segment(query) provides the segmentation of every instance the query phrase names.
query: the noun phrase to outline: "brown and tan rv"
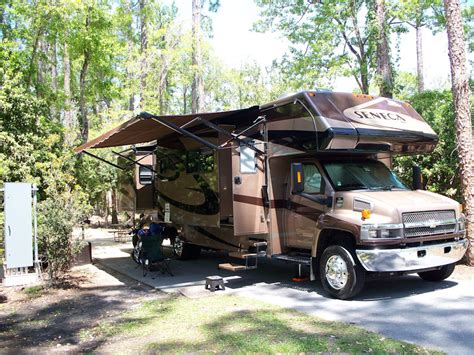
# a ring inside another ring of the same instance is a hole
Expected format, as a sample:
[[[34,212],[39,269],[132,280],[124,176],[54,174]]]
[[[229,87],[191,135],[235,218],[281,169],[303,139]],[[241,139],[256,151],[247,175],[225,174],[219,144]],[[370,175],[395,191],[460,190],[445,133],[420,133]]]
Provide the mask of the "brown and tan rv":
[[[143,113],[75,150],[91,154],[88,149],[122,146],[129,146],[133,156],[120,153],[115,154],[136,163],[136,208],[149,213],[160,211],[163,219],[181,231],[174,242],[175,251],[181,258],[196,258],[202,248],[229,251],[229,256],[244,259],[245,263],[221,264],[222,268],[233,270],[255,267],[258,257],[264,256],[310,266],[311,280],[318,275],[329,295],[343,299],[353,297],[362,289],[368,275],[418,273],[423,280],[439,281],[448,277],[466,251],[465,221],[459,204],[445,196],[405,186],[390,169],[393,155],[431,153],[437,142],[437,135],[409,104],[391,99],[346,93],[306,91],[268,104],[232,111],[173,116],[159,116]]]

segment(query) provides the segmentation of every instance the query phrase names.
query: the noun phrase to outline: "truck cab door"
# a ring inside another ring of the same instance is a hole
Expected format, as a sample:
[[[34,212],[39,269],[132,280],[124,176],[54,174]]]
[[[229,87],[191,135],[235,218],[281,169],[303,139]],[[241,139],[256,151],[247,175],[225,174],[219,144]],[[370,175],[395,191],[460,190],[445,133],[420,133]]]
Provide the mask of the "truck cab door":
[[[290,180],[287,198],[287,209],[285,221],[285,234],[284,243],[285,247],[304,249],[311,250],[314,237],[317,233],[317,223],[318,219],[328,208],[328,204],[330,200],[326,194],[326,182],[317,164],[313,162],[306,162],[302,164],[301,181],[304,187],[301,191],[295,193],[293,183],[290,175]]]
[[[264,158],[260,156],[253,150],[244,144],[232,149],[233,204],[234,235],[251,235],[268,233],[268,228],[264,203],[262,196],[262,187],[265,181],[264,162]],[[263,150],[263,143],[255,143],[255,147]]]

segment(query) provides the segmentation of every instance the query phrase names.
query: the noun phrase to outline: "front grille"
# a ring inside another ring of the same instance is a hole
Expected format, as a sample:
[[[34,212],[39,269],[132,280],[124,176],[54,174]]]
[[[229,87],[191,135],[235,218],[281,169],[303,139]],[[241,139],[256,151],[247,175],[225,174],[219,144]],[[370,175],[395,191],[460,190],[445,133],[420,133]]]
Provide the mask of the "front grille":
[[[404,213],[402,215],[405,237],[415,237],[428,236],[432,235],[454,233],[456,228],[455,210],[444,210],[442,211],[416,212]]]

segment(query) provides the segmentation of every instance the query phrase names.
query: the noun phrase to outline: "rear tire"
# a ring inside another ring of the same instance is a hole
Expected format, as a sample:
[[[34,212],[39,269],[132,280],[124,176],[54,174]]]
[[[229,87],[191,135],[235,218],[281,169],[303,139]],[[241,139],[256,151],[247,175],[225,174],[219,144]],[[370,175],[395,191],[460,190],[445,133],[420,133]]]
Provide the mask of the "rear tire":
[[[178,259],[182,260],[186,260],[195,259],[199,258],[201,250],[201,247],[197,245],[187,243],[178,236],[176,236],[176,237],[173,244],[173,252]]]
[[[363,268],[345,247],[338,245],[332,245],[325,249],[321,257],[319,270],[322,284],[324,288],[332,297],[344,300],[351,298],[358,294],[363,288],[365,283],[366,273]]]
[[[438,282],[444,280],[450,276],[453,272],[455,268],[455,264],[454,263],[452,264],[445,265],[440,268],[441,269],[422,272],[418,273],[418,274],[423,280],[433,282]]]
[[[141,241],[138,240],[136,244],[132,250],[131,255],[132,258],[135,263],[140,264],[141,262],[142,253],[141,246]]]

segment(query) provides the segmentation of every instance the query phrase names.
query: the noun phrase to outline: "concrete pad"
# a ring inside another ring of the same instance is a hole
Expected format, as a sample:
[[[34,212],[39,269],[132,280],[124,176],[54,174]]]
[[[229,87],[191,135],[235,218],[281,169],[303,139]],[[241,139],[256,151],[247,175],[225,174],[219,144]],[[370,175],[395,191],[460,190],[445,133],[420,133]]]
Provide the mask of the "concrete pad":
[[[113,269],[148,285],[166,292],[179,292],[189,297],[205,297],[212,293],[204,290],[205,276],[218,275],[224,278],[226,290],[213,292],[213,296],[228,294],[235,294],[297,310],[326,319],[355,324],[369,330],[378,332],[386,336],[422,345],[452,354],[472,354],[474,347],[474,328],[471,323],[474,318],[474,279],[451,277],[443,282],[433,283],[423,281],[416,275],[368,282],[361,294],[353,300],[343,301],[329,298],[319,282],[291,282],[296,273],[295,265],[266,259],[259,261],[259,268],[234,273],[218,269],[218,263],[233,261],[224,254],[214,253],[204,253],[200,259],[189,261],[171,260],[170,267],[175,276],[149,275],[143,278],[141,269],[136,267],[130,256],[131,244],[121,244],[99,238],[96,244],[93,240],[93,257]]]

